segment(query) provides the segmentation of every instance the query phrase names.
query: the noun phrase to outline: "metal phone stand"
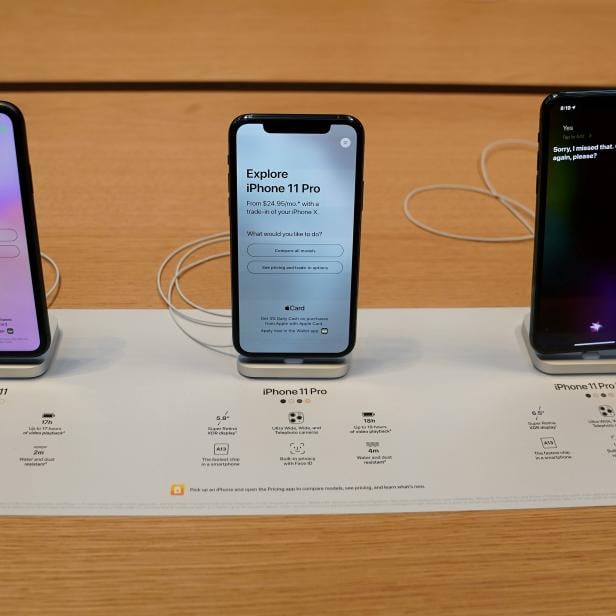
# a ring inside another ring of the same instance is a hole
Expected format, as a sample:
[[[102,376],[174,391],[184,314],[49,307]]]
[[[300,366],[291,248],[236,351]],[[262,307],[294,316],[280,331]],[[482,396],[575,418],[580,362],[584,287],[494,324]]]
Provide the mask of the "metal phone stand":
[[[348,357],[333,360],[329,358],[276,360],[270,361],[256,360],[242,356],[237,358],[237,369],[240,374],[246,377],[276,379],[284,378],[305,379],[337,379],[346,375],[350,366]]]
[[[596,374],[616,374],[616,357],[600,357],[598,353],[594,352],[583,354],[580,358],[570,359],[548,359],[539,357],[531,345],[529,336],[530,324],[530,314],[526,314],[523,320],[522,327],[522,335],[533,366],[538,370],[547,374],[553,375]]]
[[[43,375],[49,368],[53,360],[60,336],[60,330],[57,319],[50,314],[49,321],[51,340],[49,348],[41,357],[29,358],[19,361],[4,362],[0,361],[0,380],[5,379],[18,379],[34,378]]]

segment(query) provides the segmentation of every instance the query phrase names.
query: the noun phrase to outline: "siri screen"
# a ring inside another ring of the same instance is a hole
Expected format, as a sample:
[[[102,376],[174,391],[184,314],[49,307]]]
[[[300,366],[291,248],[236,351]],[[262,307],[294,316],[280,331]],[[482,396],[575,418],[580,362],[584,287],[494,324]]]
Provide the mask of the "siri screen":
[[[241,124],[236,133],[237,243],[239,327],[239,340],[242,350],[249,353],[273,353],[324,354],[345,353],[350,343],[352,298],[358,135],[353,125],[328,123],[322,132],[278,132],[267,129],[268,123]]]
[[[0,112],[0,352],[23,352],[37,350],[40,345],[39,333],[23,211],[13,127],[12,120],[6,115]]]
[[[539,198],[544,211],[539,221],[540,243],[536,260],[533,330],[533,342],[540,352],[576,352],[610,350],[616,348],[616,253],[614,239],[616,224],[616,97],[572,97],[555,98],[542,121],[542,170],[548,174],[543,179]]]

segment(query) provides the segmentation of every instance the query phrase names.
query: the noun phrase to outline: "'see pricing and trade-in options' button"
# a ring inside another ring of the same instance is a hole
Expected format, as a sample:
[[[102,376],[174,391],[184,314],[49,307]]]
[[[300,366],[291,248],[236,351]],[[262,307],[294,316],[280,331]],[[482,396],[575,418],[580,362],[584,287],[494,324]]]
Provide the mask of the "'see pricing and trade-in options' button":
[[[337,261],[266,261],[254,260],[249,262],[247,267],[248,271],[254,274],[340,274],[343,270],[342,263]]]

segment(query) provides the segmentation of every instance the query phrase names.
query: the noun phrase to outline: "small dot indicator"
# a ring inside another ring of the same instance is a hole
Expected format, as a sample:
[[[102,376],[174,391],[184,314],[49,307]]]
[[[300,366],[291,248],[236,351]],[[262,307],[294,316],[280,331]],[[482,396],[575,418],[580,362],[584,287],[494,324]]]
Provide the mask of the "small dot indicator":
[[[304,401],[301,399],[297,399],[297,403],[300,404]]]
[[[286,402],[286,399],[280,399],[280,403],[283,404],[287,403]]]
[[[590,393],[586,393],[585,395],[587,398],[591,398],[591,394]]]

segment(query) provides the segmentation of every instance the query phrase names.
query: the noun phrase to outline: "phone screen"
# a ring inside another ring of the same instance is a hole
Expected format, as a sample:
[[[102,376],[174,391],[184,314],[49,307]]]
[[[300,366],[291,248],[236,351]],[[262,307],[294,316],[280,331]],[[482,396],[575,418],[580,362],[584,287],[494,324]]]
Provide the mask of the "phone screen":
[[[11,118],[4,113],[0,113],[0,353],[9,352],[25,352],[37,350],[41,344],[30,262],[18,167],[14,128]]]
[[[559,95],[546,106],[542,115],[538,231],[535,277],[533,320],[533,343],[539,352],[560,353],[611,350],[616,348],[616,257],[615,242],[616,216],[616,95],[573,96]]]
[[[271,354],[345,354],[354,341],[357,271],[356,255],[361,197],[358,193],[358,173],[362,172],[358,159],[363,151],[363,136],[353,124],[330,122],[322,125],[319,132],[293,132],[287,127],[279,132],[266,122],[250,122],[239,126],[235,134],[236,166],[237,302],[240,352]]]

